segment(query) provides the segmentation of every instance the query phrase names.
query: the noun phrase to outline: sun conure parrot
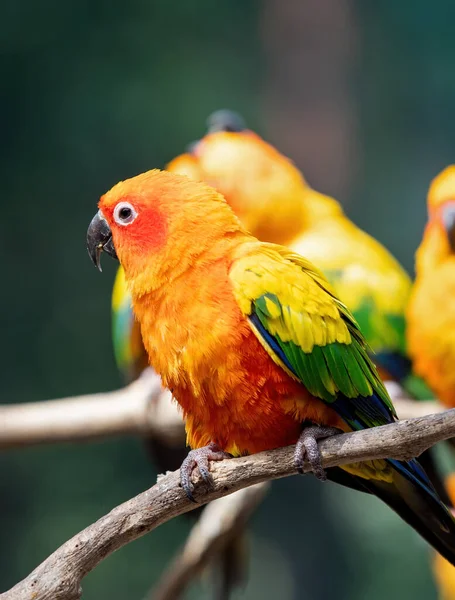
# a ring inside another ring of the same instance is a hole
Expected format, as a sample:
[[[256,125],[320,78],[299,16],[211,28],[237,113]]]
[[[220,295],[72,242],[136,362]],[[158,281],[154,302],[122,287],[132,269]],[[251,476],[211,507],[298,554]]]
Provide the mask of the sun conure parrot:
[[[367,352],[365,341],[350,311],[336,297],[325,277],[306,259],[282,246],[261,242],[247,232],[222,196],[208,185],[163,171],[153,170],[117,184],[99,200],[99,209],[87,231],[87,249],[97,267],[103,251],[118,259],[123,267],[149,360],[184,411],[188,444],[193,448],[181,468],[182,485],[190,498],[194,495],[190,472],[197,466],[204,478],[210,480],[209,461],[224,458],[227,453],[236,456],[296,443],[295,463],[300,469],[305,455],[317,477],[324,478],[316,440],[333,432],[333,427],[343,431],[358,430],[393,422],[396,418],[393,405]],[[327,470],[329,477],[379,496],[449,561],[455,564],[455,522],[417,461],[386,459],[348,465]]]
[[[433,572],[437,587],[439,591],[439,600],[455,600],[455,567],[451,564],[439,554],[435,554],[433,561]],[[447,490],[453,504],[455,506],[455,473],[453,473],[447,477],[446,484]]]
[[[455,408],[455,164],[447,168],[435,178],[431,184],[428,195],[428,221],[421,244],[416,254],[416,278],[407,312],[407,332],[409,353],[413,360],[414,371],[423,377],[434,393],[447,407]]]

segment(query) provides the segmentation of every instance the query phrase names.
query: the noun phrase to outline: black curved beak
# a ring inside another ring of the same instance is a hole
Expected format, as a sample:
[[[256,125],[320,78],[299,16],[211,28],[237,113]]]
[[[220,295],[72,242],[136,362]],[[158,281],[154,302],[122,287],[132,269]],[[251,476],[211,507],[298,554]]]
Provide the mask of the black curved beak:
[[[91,259],[100,272],[102,271],[100,260],[101,254],[103,251],[110,255],[113,259],[118,259],[113,243],[111,230],[101,211],[99,211],[92,220],[87,231],[87,249]]]
[[[442,213],[442,219],[444,228],[446,232],[451,251],[455,253],[455,202],[447,205],[443,208]]]

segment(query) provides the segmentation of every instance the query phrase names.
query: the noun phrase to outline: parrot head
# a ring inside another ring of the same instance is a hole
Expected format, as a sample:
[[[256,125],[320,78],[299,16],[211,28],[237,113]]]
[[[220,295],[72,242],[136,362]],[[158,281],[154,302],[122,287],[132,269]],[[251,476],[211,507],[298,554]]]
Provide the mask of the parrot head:
[[[90,257],[99,269],[102,251],[119,260],[124,268],[127,280],[137,276],[148,289],[159,282],[178,276],[206,250],[224,235],[239,232],[245,233],[239,221],[221,195],[204,183],[193,181],[186,177],[155,169],[117,184],[100,199],[98,212],[92,220],[87,231],[87,246]]]
[[[428,202],[429,224],[439,231],[441,250],[445,248],[445,253],[455,254],[455,165],[451,165],[442,171],[431,183],[428,194]]]
[[[451,264],[455,258],[455,164],[446,168],[434,178],[430,185],[427,198],[428,220],[425,230],[423,240],[416,253],[416,272],[422,274],[426,272],[430,273],[434,269],[446,265],[451,268]]]

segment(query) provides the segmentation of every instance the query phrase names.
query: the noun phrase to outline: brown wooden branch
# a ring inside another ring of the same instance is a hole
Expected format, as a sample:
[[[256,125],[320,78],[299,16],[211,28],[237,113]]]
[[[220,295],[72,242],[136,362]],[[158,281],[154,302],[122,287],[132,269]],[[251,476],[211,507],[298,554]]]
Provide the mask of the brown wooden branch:
[[[194,509],[196,505],[188,500],[180,486],[178,472],[162,476],[156,485],[114,509],[68,541],[42,563],[27,577],[10,590],[0,595],[0,600],[74,600],[81,598],[81,580],[111,553],[177,516]],[[327,467],[365,460],[390,457],[404,460],[417,455],[437,442],[455,436],[455,408],[445,412],[352,433],[335,436],[320,443],[323,465]],[[212,464],[214,483],[212,490],[204,489],[201,482],[197,481],[196,498],[203,504],[255,484],[296,474],[293,459],[293,446]]]
[[[176,600],[181,597],[192,580],[201,574],[202,570],[233,538],[244,530],[249,518],[262,500],[270,486],[270,482],[264,482],[240,490],[232,494],[215,500],[208,505],[192,529],[183,548],[167,568],[158,584],[152,588],[151,592],[147,596],[147,600]]]

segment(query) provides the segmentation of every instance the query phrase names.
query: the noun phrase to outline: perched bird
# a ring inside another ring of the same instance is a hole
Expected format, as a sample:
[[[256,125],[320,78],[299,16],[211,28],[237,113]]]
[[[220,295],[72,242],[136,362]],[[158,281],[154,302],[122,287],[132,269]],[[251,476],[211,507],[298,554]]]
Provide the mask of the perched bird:
[[[455,600],[455,567],[451,564],[439,554],[435,554],[433,561],[433,572],[436,584],[439,591],[439,600]],[[453,504],[455,504],[455,473],[453,473],[446,479],[446,487]]]
[[[365,342],[351,313],[336,297],[326,279],[309,261],[282,246],[261,242],[247,232],[219,192],[205,184],[166,172],[154,170],[117,184],[99,200],[99,209],[87,231],[87,249],[97,267],[103,250],[121,261],[132,297],[134,311],[141,325],[142,338],[151,363],[184,411],[188,444],[193,448],[181,467],[181,482],[189,497],[193,497],[192,470],[197,466],[203,478],[210,481],[209,461],[279,447],[297,442],[295,461],[300,470],[306,456],[316,476],[324,478],[316,440],[338,431],[357,430],[393,422],[396,418],[394,408],[366,350]],[[374,493],[396,511],[451,563],[455,563],[455,522],[417,461],[372,460],[327,470],[329,475],[348,485]]]
[[[407,331],[409,352],[412,358],[415,371],[422,376],[438,398],[448,407],[455,407],[455,212],[455,164],[448,167],[432,181],[428,195],[428,220],[422,241],[416,253],[416,278],[407,312]]]

